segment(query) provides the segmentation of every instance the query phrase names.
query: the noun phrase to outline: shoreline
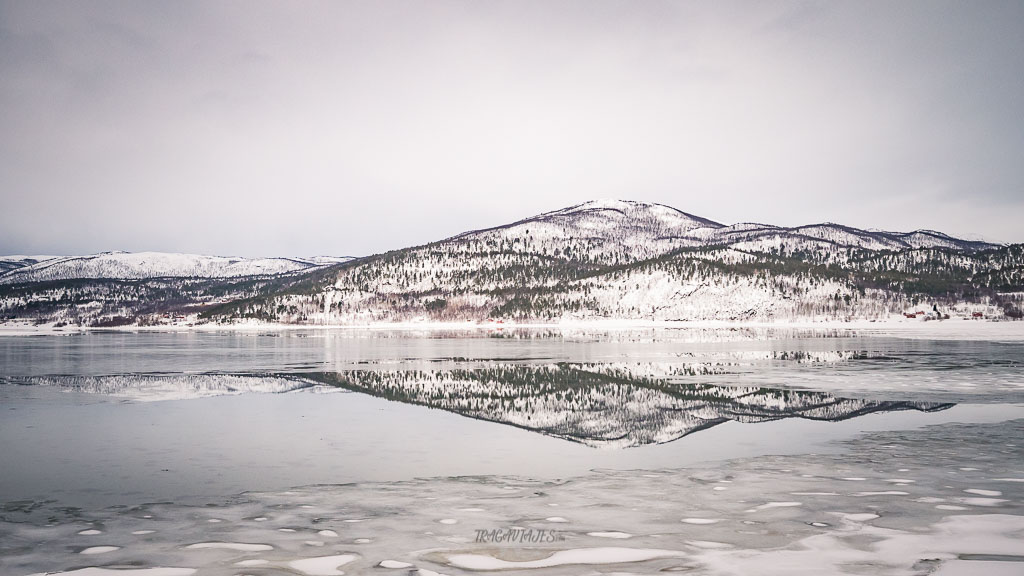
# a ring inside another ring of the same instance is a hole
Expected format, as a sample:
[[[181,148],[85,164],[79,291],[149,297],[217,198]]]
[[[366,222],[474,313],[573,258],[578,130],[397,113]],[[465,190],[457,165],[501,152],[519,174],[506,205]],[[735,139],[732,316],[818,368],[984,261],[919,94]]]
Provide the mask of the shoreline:
[[[714,330],[753,329],[804,330],[842,330],[867,332],[873,335],[912,338],[958,339],[999,339],[1024,340],[1024,321],[957,318],[933,321],[911,320],[895,316],[887,319],[873,320],[770,320],[748,321],[708,320],[660,320],[604,319],[554,322],[484,322],[472,321],[450,322],[387,322],[364,324],[292,324],[257,322],[218,323],[104,327],[39,325],[0,323],[0,336],[64,335],[89,333],[194,332],[292,332],[296,331],[421,332],[461,331],[466,332],[500,332],[518,330],[596,330],[600,331],[709,329]]]

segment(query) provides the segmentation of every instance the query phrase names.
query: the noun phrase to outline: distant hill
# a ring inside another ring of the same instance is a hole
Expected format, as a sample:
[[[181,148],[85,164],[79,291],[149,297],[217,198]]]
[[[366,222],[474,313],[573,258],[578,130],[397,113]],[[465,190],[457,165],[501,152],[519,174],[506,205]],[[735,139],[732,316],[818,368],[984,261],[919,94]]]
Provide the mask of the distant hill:
[[[0,322],[108,327],[145,324],[179,324],[194,319],[199,312],[211,306],[246,298],[280,288],[307,274],[349,261],[350,257],[279,258],[245,258],[147,252],[138,253],[111,252],[94,255],[65,257],[47,256],[43,257],[21,256],[0,257]]]
[[[0,275],[0,317],[16,322],[109,325],[174,321],[230,323],[244,321],[343,325],[419,321],[510,321],[554,322],[597,319],[678,320],[876,319],[941,307],[943,314],[990,317],[1018,316],[1024,287],[1024,245],[1007,246],[957,238],[935,231],[890,232],[859,229],[831,223],[788,228],[754,223],[726,225],[660,204],[600,199],[500,226],[470,231],[433,243],[360,258],[280,258],[252,259],[153,253],[111,253],[30,261],[26,258],[1,260],[9,269]]]
[[[309,270],[346,261],[352,259],[327,257],[307,258],[247,258],[152,252],[129,253],[125,252],[107,252],[93,255],[64,257],[47,257],[38,260],[33,257],[1,257],[0,262],[10,263],[10,268],[0,273],[0,283],[11,284],[79,279],[208,278],[232,278],[286,274]]]
[[[602,200],[554,211],[502,226],[468,232],[441,241],[352,261],[283,290],[228,304],[210,311],[206,317],[218,321],[251,320],[343,324],[428,320],[500,320],[553,321],[601,319],[690,320],[760,320],[802,318],[883,318],[929,302],[961,306],[960,312],[1002,316],[1002,307],[1022,285],[1022,248],[959,239],[933,231],[877,232],[830,224],[785,228],[759,224],[725,225],[658,204]]]

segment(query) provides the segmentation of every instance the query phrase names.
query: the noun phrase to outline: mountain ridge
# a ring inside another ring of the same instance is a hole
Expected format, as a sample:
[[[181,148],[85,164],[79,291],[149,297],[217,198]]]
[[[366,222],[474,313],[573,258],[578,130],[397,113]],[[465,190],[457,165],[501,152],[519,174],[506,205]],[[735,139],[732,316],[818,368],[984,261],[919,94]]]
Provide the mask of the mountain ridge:
[[[875,233],[835,224],[783,228],[766,225],[725,226],[660,204],[602,200],[577,205],[500,226],[471,231],[431,243],[363,258],[326,271],[319,280],[276,295],[265,295],[209,312],[207,318],[220,321],[243,319],[321,324],[367,324],[402,321],[511,319],[550,322],[607,318],[657,320],[738,320],[821,317],[839,319],[854,317],[879,318],[903,312],[925,298],[970,305],[963,314],[1001,315],[999,290],[1021,285],[1021,251],[1018,247],[963,241],[943,234],[943,242],[911,243],[887,233]],[[976,286],[975,277],[983,272],[991,276]]]
[[[98,279],[136,279],[181,277],[204,278],[232,278],[252,276],[268,276],[294,273],[349,261],[352,257],[313,257],[309,258],[289,257],[254,258],[158,252],[149,251],[141,252],[107,251],[101,253],[77,256],[56,256],[41,260],[30,258],[16,260],[12,257],[0,257],[4,262],[24,264],[0,272],[0,284],[20,283],[91,278]]]
[[[151,315],[168,310],[146,304],[155,292],[172,301],[176,287],[188,293],[187,315],[195,322],[257,321],[308,324],[367,324],[414,321],[484,321],[502,319],[548,322],[602,319],[672,320],[877,319],[940,304],[962,315],[996,317],[1018,314],[1024,286],[1024,245],[1002,245],[962,239],[931,230],[904,232],[868,231],[831,222],[786,228],[756,222],[726,225],[661,204],[616,200],[596,200],[540,214],[504,225],[472,230],[430,243],[335,263],[305,259],[272,259],[275,268],[246,260],[234,275],[166,278],[127,273],[109,274],[129,285],[104,284],[103,274],[68,271],[64,276],[37,274],[35,280],[0,291],[0,314],[9,320],[32,316],[37,321],[98,322],[115,315],[119,322],[161,322]],[[24,270],[0,274],[0,286],[17,277],[32,279]],[[72,302],[100,307],[84,315],[64,302]],[[227,270],[234,261],[208,256]],[[44,261],[26,269],[34,272],[51,267]],[[69,289],[60,282],[87,284]]]

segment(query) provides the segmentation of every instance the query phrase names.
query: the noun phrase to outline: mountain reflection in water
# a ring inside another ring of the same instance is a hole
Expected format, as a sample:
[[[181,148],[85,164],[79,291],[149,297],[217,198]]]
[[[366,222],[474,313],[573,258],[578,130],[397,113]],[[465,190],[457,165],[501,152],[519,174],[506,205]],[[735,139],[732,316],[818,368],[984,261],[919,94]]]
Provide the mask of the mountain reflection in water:
[[[718,368],[686,366],[668,369],[656,364],[559,363],[544,365],[492,362],[485,366],[441,369],[365,370],[277,374],[135,374],[100,376],[56,376],[1,379],[10,384],[49,386],[137,401],[178,400],[246,393],[270,393],[350,391],[399,402],[438,409],[476,419],[508,425],[594,447],[626,448],[671,442],[698,431],[731,421],[753,423],[793,418],[827,421],[840,421],[871,413],[905,410],[932,412],[949,409],[954,403],[878,400],[839,397],[828,392],[749,386],[727,386],[678,379],[716,373]]]
[[[542,366],[509,364],[471,369],[382,371],[360,370],[306,374],[302,377],[323,384],[400,402],[431,407],[469,417],[505,424],[595,447],[625,448],[670,442],[690,434],[729,421],[756,423],[794,417],[822,421],[839,421],[871,413],[904,410],[933,412],[951,408],[953,403],[888,401],[842,398],[824,392],[675,382],[653,376],[637,376],[627,370],[600,364],[557,364]]]

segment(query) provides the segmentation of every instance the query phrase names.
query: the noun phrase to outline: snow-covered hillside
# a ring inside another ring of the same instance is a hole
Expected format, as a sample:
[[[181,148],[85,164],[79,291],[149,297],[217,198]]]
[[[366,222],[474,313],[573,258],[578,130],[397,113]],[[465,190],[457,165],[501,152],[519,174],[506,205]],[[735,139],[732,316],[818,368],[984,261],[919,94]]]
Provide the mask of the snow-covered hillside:
[[[854,248],[876,251],[896,251],[926,248],[943,248],[968,251],[973,251],[994,248],[998,245],[979,241],[959,239],[935,231],[923,230],[905,232],[868,231],[832,223],[827,223],[786,228],[763,224],[743,223],[730,226],[700,228],[692,231],[688,236],[694,246],[713,245],[776,246],[789,243],[795,250],[808,250],[823,251]]]
[[[231,323],[239,320],[341,325],[417,321],[495,321],[506,319],[549,322],[606,319],[678,320],[873,319],[920,311],[941,304],[945,310],[969,317],[1017,317],[1024,291],[1024,248],[954,238],[936,231],[890,232],[858,229],[830,223],[787,228],[757,223],[726,225],[659,204],[600,199],[500,226],[471,231],[433,243],[348,261],[328,257],[251,259],[152,253],[112,253],[9,264],[18,267],[0,275],[0,310],[2,318],[101,326],[167,322],[168,311],[174,321]],[[148,283],[127,286],[101,279],[149,279]],[[73,285],[42,281],[92,278],[97,282]]]
[[[547,213],[503,226],[468,232],[434,243],[372,257],[341,267],[328,278],[303,290],[256,299],[223,311],[225,318],[253,318],[286,322],[353,324],[417,320],[480,320],[508,318],[553,321],[616,318],[655,320],[730,320],[882,318],[901,313],[925,297],[959,298],[964,287],[972,288],[971,299],[983,315],[1001,314],[993,289],[1018,282],[1021,254],[995,245],[957,239],[930,231],[899,233],[860,230],[832,223],[789,228],[749,223],[727,226],[662,205],[625,201],[601,200]],[[983,277],[994,270],[1002,277]]]
[[[40,263],[50,259],[58,258],[58,256],[44,255],[9,255],[7,256],[0,256],[0,276],[9,271]]]
[[[0,275],[0,283],[11,284],[76,279],[214,278],[233,278],[287,274],[305,271],[346,261],[352,258],[328,257],[300,258],[247,258],[152,252],[109,252],[86,256],[55,257],[33,262],[21,257],[22,266],[13,267]]]
[[[673,249],[701,243],[691,233],[696,230],[713,230],[723,227],[719,223],[692,215],[664,205],[620,200],[598,200],[546,213],[507,225],[464,233],[441,242],[447,245],[465,244],[471,248],[478,246],[495,247],[516,252],[531,252],[545,254],[584,254],[591,259],[608,263],[634,261],[665,253]]]

